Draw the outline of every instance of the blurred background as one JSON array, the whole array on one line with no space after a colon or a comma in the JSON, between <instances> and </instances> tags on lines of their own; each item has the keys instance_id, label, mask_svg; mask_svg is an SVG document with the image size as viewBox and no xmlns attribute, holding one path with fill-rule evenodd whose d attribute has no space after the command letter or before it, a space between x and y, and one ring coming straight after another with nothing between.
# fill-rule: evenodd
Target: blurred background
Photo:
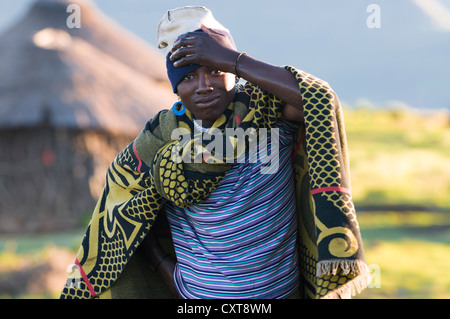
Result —
<instances>
[{"instance_id":1,"label":"blurred background","mask_svg":"<svg viewBox=\"0 0 450 319\"><path fill-rule=\"evenodd\" d=\"M328 81L339 96L344 109L352 176L352 190L366 252L366 258L373 276L370 286L357 298L450 298L450 102L450 0L348 0L344 1L322 0L194 1L26 0L0 1L0 298L57 298L68 275L67 268L73 261L93 209L103 185L106 168L120 150L135 138L147 120L162 109L171 107L175 99L167 80L163 54L156 49L156 27L166 10L185 5L204 5L211 9L218 20L230 30L239 49L257 58L273 64L295 66ZM81 15L77 16L72 4L79 5Z\"/></svg>"}]
</instances>

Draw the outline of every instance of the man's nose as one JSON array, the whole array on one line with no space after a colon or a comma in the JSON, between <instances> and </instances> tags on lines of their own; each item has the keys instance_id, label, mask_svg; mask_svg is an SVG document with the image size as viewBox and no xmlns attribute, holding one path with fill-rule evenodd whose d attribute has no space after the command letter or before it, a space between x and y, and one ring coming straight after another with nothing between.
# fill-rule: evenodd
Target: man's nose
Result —
<instances>
[{"instance_id":1,"label":"man's nose","mask_svg":"<svg viewBox=\"0 0 450 319\"><path fill-rule=\"evenodd\" d=\"M203 93L207 93L213 90L213 88L211 85L211 80L208 74L204 73L203 73L199 75L198 80L198 84L197 88L196 93L202 94Z\"/></svg>"}]
</instances>

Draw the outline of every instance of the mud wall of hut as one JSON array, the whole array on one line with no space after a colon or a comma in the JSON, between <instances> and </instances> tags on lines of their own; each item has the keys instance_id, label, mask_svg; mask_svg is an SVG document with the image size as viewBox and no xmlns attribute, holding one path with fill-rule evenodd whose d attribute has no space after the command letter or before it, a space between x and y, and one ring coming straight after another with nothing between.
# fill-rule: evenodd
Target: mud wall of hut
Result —
<instances>
[{"instance_id":1,"label":"mud wall of hut","mask_svg":"<svg viewBox=\"0 0 450 319\"><path fill-rule=\"evenodd\" d=\"M51 128L47 125L40 128L0 130L0 233L31 232L72 229L78 227L84 227L89 218L103 188L107 168L115 157L136 136L112 136L103 132Z\"/></svg>"}]
</instances>

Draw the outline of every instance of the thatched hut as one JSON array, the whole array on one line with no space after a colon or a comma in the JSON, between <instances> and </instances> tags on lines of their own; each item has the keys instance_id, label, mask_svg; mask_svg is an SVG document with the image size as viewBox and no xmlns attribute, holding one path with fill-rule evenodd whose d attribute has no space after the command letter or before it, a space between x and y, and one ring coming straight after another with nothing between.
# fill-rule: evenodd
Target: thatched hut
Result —
<instances>
[{"instance_id":1,"label":"thatched hut","mask_svg":"<svg viewBox=\"0 0 450 319\"><path fill-rule=\"evenodd\" d=\"M118 152L135 138L147 120L163 108L170 107L174 101L174 96L167 81L163 59L156 50L112 22L89 1L37 0L24 17L0 36L0 232L35 231L74 228L83 214L90 214L103 186L106 169ZM69 28L67 24L68 13L67 8L73 2L81 7L81 28Z\"/></svg>"}]
</instances>

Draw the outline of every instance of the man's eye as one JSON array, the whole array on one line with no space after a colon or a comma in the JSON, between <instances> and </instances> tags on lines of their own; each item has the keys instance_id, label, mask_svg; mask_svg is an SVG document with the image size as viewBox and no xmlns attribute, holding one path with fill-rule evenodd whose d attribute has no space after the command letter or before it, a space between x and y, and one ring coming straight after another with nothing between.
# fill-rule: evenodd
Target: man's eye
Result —
<instances>
[{"instance_id":1,"label":"man's eye","mask_svg":"<svg viewBox=\"0 0 450 319\"><path fill-rule=\"evenodd\" d=\"M218 69L215 69L211 71L212 74L217 75L221 75L223 72L222 71Z\"/></svg>"},{"instance_id":2,"label":"man's eye","mask_svg":"<svg viewBox=\"0 0 450 319\"><path fill-rule=\"evenodd\" d=\"M189 74L187 75L182 79L185 80L189 80L193 78L193 75Z\"/></svg>"}]
</instances>

